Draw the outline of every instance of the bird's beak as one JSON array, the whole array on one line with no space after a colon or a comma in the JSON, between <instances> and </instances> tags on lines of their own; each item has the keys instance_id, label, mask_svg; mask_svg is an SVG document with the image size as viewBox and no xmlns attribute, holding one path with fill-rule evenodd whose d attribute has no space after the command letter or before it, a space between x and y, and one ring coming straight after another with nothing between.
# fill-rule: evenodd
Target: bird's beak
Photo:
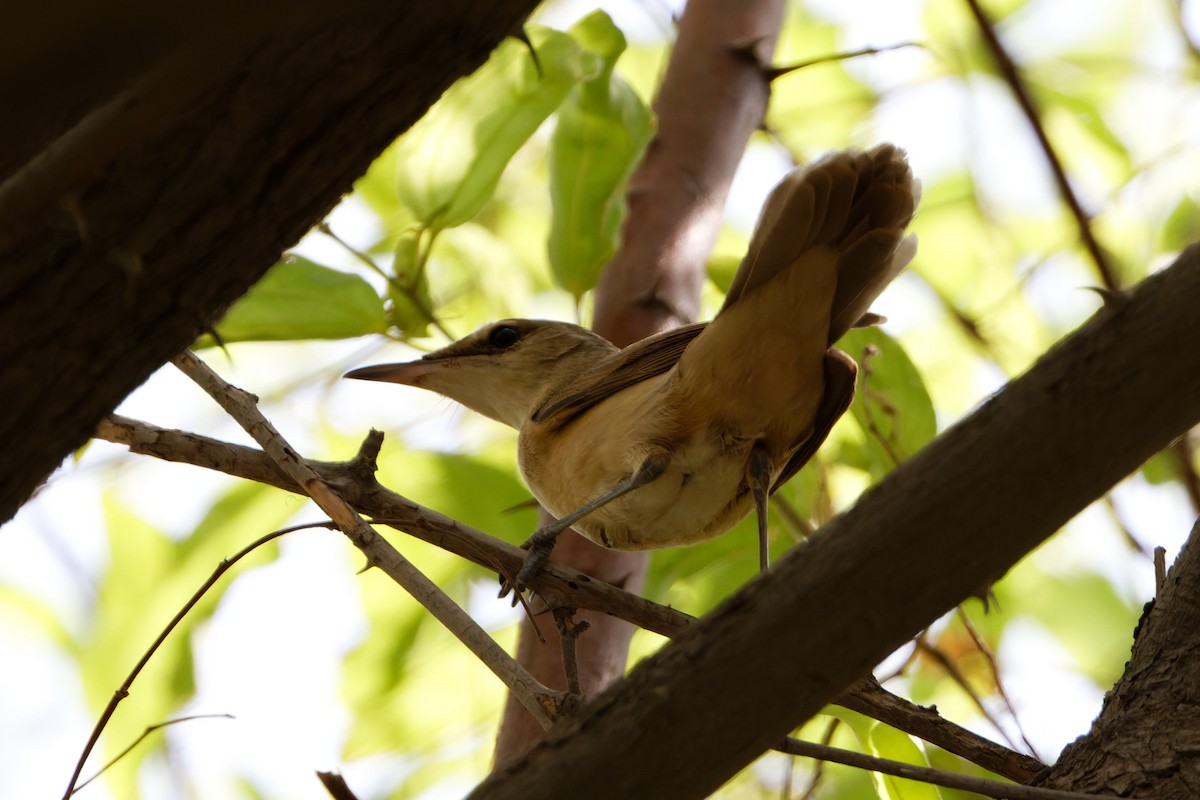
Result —
<instances>
[{"instance_id":1,"label":"bird's beak","mask_svg":"<svg viewBox=\"0 0 1200 800\"><path fill-rule=\"evenodd\" d=\"M416 386L420 386L426 376L439 371L446 366L447 361L422 359L417 361L369 366L353 370L345 374L343 378L388 382Z\"/></svg>"}]
</instances>

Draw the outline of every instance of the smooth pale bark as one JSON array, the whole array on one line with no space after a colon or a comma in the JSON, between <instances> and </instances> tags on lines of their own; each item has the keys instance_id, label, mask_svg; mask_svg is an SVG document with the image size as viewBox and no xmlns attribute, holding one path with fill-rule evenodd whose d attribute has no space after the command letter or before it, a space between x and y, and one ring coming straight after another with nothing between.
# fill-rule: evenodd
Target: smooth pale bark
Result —
<instances>
[{"instance_id":1,"label":"smooth pale bark","mask_svg":"<svg viewBox=\"0 0 1200 800\"><path fill-rule=\"evenodd\" d=\"M629 209L619 250L603 272L595 293L595 330L620 346L695 320L706 261L719 229L726 195L749 138L761 126L769 91L759 63L770 59L785 10L783 0L691 0L679 21L678 37L654 107L658 121L657 133L629 183ZM602 614L580 610L574 617L590 626L578 640L577 661L584 696L597 693L625 672L632 625ZM552 559L633 592L641 590L650 554L607 550L569 531L559 538ZM529 619L521 623L517 658L540 682L557 689L566 689L559 635L548 615L541 616L541 642ZM543 733L536 721L510 696L497 740L495 762L500 765L525 749Z\"/></svg>"}]
</instances>

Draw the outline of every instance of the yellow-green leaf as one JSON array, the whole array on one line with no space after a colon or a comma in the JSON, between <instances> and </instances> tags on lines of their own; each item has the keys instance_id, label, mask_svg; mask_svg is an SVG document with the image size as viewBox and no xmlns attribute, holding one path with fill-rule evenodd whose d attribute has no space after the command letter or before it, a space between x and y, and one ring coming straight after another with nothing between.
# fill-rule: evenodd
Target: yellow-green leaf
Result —
<instances>
[{"instance_id":1,"label":"yellow-green leaf","mask_svg":"<svg viewBox=\"0 0 1200 800\"><path fill-rule=\"evenodd\" d=\"M372 286L359 276L325 267L292 254L277 264L240 300L234 305L215 328L223 341L268 341L348 338L383 332L386 328L383 303ZM211 346L214 342L206 336L197 346Z\"/></svg>"},{"instance_id":2,"label":"yellow-green leaf","mask_svg":"<svg viewBox=\"0 0 1200 800\"><path fill-rule=\"evenodd\" d=\"M595 69L595 56L583 50L570 35L544 27L529 26L528 35L537 53L537 66L525 44L512 39L503 42L479 70L455 83L429 112L401 138L396 153L399 197L424 226L434 231L458 225L473 218L487 202L509 160L563 100L576 83Z\"/></svg>"},{"instance_id":3,"label":"yellow-green leaf","mask_svg":"<svg viewBox=\"0 0 1200 800\"><path fill-rule=\"evenodd\" d=\"M860 365L856 395L850 413L864 433L864 454L871 473L877 477L885 474L925 445L936 434L936 421L931 399L920 374L898 341L877 328L865 328L851 331L839 341L838 347L851 355Z\"/></svg>"},{"instance_id":4,"label":"yellow-green leaf","mask_svg":"<svg viewBox=\"0 0 1200 800\"><path fill-rule=\"evenodd\" d=\"M551 146L550 179L552 217L548 248L549 259L554 279L577 299L594 286L601 269L614 254L625 212L624 185L653 133L653 115L631 87L613 72L617 58L625 50L625 38L603 11L594 12L575 25L569 32L600 61L600 72L574 88L559 110Z\"/></svg>"}]
</instances>

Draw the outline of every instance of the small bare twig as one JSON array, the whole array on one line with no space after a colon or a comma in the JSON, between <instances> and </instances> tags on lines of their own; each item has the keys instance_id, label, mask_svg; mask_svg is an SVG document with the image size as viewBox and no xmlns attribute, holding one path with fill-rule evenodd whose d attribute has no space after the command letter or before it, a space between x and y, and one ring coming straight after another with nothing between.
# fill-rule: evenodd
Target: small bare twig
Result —
<instances>
[{"instance_id":1,"label":"small bare twig","mask_svg":"<svg viewBox=\"0 0 1200 800\"><path fill-rule=\"evenodd\" d=\"M801 541L807 539L813 535L816 529L811 522L803 517L792 505L789 501L775 493L770 499L771 504L784 520L788 529L792 532L794 541Z\"/></svg>"},{"instance_id":2,"label":"small bare twig","mask_svg":"<svg viewBox=\"0 0 1200 800\"><path fill-rule=\"evenodd\" d=\"M1115 796L1074 792L1021 785L963 775L914 765L805 741L789 737L776 748L782 752L808 757L940 786L973 792L1000 800L1102 800L1107 797L1115 800Z\"/></svg>"},{"instance_id":3,"label":"small bare twig","mask_svg":"<svg viewBox=\"0 0 1200 800\"><path fill-rule=\"evenodd\" d=\"M868 430L882 447L885 453L891 461L894 468L904 461L905 455L898 452L894 442L889 439L878 426L872 407L872 402L877 403L892 413L894 422L895 409L887 398L871 389L870 384L870 379L873 373L871 362L879 353L878 348L873 345L868 345L864 350L860 359L863 373L861 395L863 402L863 412L866 418Z\"/></svg>"},{"instance_id":4,"label":"small bare twig","mask_svg":"<svg viewBox=\"0 0 1200 800\"><path fill-rule=\"evenodd\" d=\"M813 66L828 63L834 63L871 55L876 55L911 47L926 48L923 43L912 41L906 41L878 47L866 47L858 50L833 53L816 57L785 66L771 67L764 70L764 75L768 80L772 81L796 71Z\"/></svg>"},{"instance_id":5,"label":"small bare twig","mask_svg":"<svg viewBox=\"0 0 1200 800\"><path fill-rule=\"evenodd\" d=\"M1040 760L1040 756L1027 735L1001 679L999 665L992 650L982 638L961 605L956 608L956 614L964 628L970 637L977 650L986 660L996 689L1020 735L1021 739L1028 751Z\"/></svg>"},{"instance_id":6,"label":"small bare twig","mask_svg":"<svg viewBox=\"0 0 1200 800\"><path fill-rule=\"evenodd\" d=\"M119 704L128 696L133 683L154 654L170 634L211 587L236 563L262 545L293 531L314 527L332 527L332 523L307 523L278 530L256 540L231 557L221 561L210 576L168 623L142 656L118 689L113 694L96 724L78 760L63 799L68 800L74 792L86 761Z\"/></svg>"},{"instance_id":7,"label":"small bare twig","mask_svg":"<svg viewBox=\"0 0 1200 800\"><path fill-rule=\"evenodd\" d=\"M1031 95L1015 63L1002 44L992 23L977 0L965 0L976 21L985 42L1001 75L1012 91L1017 102L1028 121L1048 162L1061 195L1076 222L1080 237L1100 276L1104 287L1114 291L1120 291L1120 284L1109 260L1095 236L1089 215L1084 209L1069 180L1061 160L1049 139Z\"/></svg>"},{"instance_id":8,"label":"small bare twig","mask_svg":"<svg viewBox=\"0 0 1200 800\"><path fill-rule=\"evenodd\" d=\"M368 564L379 568L407 591L496 674L540 723L547 728L561 714L558 704L560 695L537 682L462 609L437 586L384 540L287 442L258 409L255 396L227 383L188 350L172 362L207 392L258 442L279 467L336 523L338 528L366 555Z\"/></svg>"},{"instance_id":9,"label":"small bare twig","mask_svg":"<svg viewBox=\"0 0 1200 800\"><path fill-rule=\"evenodd\" d=\"M1160 594L1163 590L1166 582L1166 566L1165 559L1166 551L1164 547L1160 546L1155 546L1153 554L1155 573L1156 596Z\"/></svg>"},{"instance_id":10,"label":"small bare twig","mask_svg":"<svg viewBox=\"0 0 1200 800\"><path fill-rule=\"evenodd\" d=\"M149 726L130 744L108 762L94 775L78 784L74 789L73 793L81 790L94 781L133 750L152 733L170 726L189 721L204 719L234 719L233 715L222 713L220 714L204 714L192 715L171 719L161 723Z\"/></svg>"},{"instance_id":11,"label":"small bare twig","mask_svg":"<svg viewBox=\"0 0 1200 800\"><path fill-rule=\"evenodd\" d=\"M801 800L812 800L824 774L824 769L827 762L823 760L817 760L809 781L808 787L802 796ZM821 741L822 745L829 746L838 727L841 723L840 719L832 717L824 730Z\"/></svg>"},{"instance_id":12,"label":"small bare twig","mask_svg":"<svg viewBox=\"0 0 1200 800\"><path fill-rule=\"evenodd\" d=\"M578 637L589 628L589 623L585 621L576 623L573 617L575 610L564 606L559 606L552 611L560 635L561 651L565 676L569 693L575 697L580 697L582 693L577 662L576 645Z\"/></svg>"},{"instance_id":13,"label":"small bare twig","mask_svg":"<svg viewBox=\"0 0 1200 800\"><path fill-rule=\"evenodd\" d=\"M982 715L1004 738L1011 749L1016 750L1017 746L1008 733L986 706L978 693L955 663L939 648L928 641L923 635L916 640L917 649L934 660L950 677L970 699Z\"/></svg>"},{"instance_id":14,"label":"small bare twig","mask_svg":"<svg viewBox=\"0 0 1200 800\"><path fill-rule=\"evenodd\" d=\"M346 782L343 776L337 773L317 771L318 778L333 800L358 800L357 796L355 795Z\"/></svg>"}]
</instances>

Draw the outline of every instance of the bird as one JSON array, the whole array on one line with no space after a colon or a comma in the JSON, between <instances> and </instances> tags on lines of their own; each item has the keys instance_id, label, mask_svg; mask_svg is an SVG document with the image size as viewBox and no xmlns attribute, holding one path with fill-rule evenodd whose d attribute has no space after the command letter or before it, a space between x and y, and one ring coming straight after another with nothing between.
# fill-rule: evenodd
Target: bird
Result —
<instances>
[{"instance_id":1,"label":"bird","mask_svg":"<svg viewBox=\"0 0 1200 800\"><path fill-rule=\"evenodd\" d=\"M391 382L430 390L518 430L518 466L535 499L555 518L522 545L530 551L514 583L519 592L546 562L558 535L569 527L607 549L638 550L688 544L720 535L756 510L761 570L768 569L767 499L810 460L854 398L857 363L834 345L850 328L882 322L868 307L915 256L916 234L905 234L919 201L920 187L901 148L886 143L870 150L839 151L789 172L769 194L726 297L713 321L682 326L620 348L582 326L556 320L507 319L494 322L414 361L364 367L347 372L346 378Z\"/></svg>"}]
</instances>

